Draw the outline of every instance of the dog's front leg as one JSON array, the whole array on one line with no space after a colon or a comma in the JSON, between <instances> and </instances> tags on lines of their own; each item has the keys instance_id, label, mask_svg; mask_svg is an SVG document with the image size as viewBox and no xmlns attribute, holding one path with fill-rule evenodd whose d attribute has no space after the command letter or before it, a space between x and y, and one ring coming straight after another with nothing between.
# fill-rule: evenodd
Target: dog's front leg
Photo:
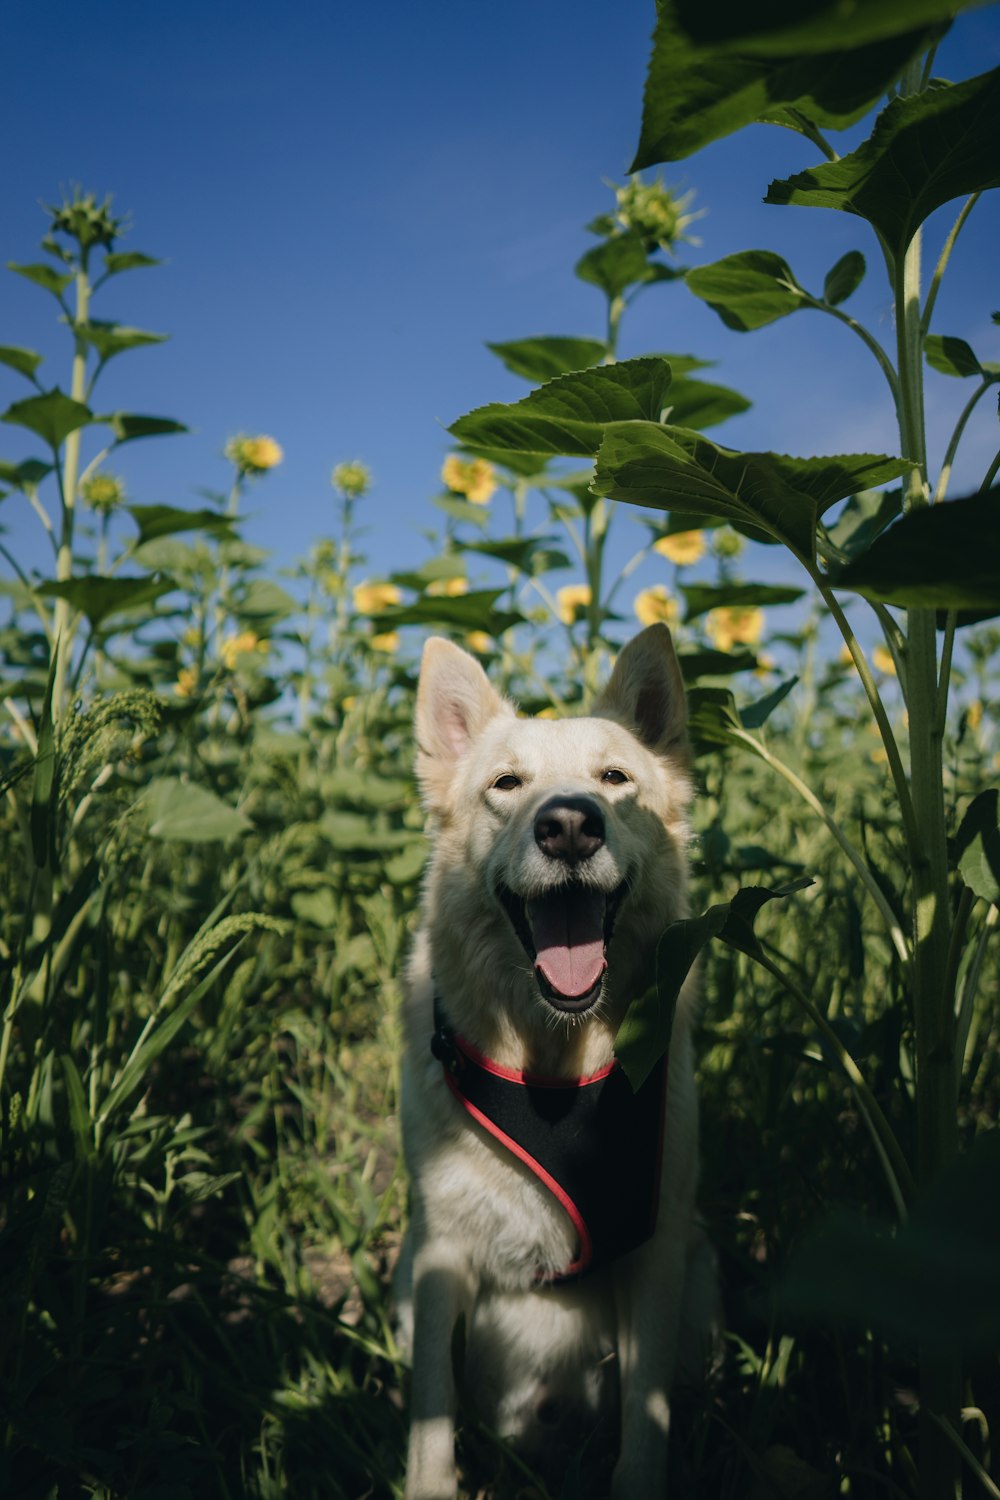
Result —
<instances>
[{"instance_id":1,"label":"dog's front leg","mask_svg":"<svg viewBox=\"0 0 1000 1500\"><path fill-rule=\"evenodd\" d=\"M469 1263L459 1248L440 1239L431 1239L416 1248L413 1267L413 1301L414 1323L410 1431L405 1492L406 1500L456 1500L457 1484L454 1448L455 1432L455 1388L452 1355L453 1335L460 1315L471 1313L472 1279Z\"/></svg>"},{"instance_id":2,"label":"dog's front leg","mask_svg":"<svg viewBox=\"0 0 1000 1500\"><path fill-rule=\"evenodd\" d=\"M617 1267L615 1281L621 1397L621 1451L612 1480L612 1500L632 1500L639 1495L659 1500L666 1494L667 1454L670 1420L670 1390L675 1366L685 1275L685 1242L680 1234L650 1241Z\"/></svg>"}]
</instances>

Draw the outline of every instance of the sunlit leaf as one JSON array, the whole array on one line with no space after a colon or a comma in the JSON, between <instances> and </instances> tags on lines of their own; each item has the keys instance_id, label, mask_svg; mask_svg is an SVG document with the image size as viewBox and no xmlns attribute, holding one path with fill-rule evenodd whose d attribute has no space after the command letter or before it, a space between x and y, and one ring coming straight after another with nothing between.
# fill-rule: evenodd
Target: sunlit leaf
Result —
<instances>
[{"instance_id":1,"label":"sunlit leaf","mask_svg":"<svg viewBox=\"0 0 1000 1500\"><path fill-rule=\"evenodd\" d=\"M771 323L805 306L803 289L799 286L791 269L781 256L767 250L751 250L728 256L718 262L687 272L686 283L691 291L713 308L727 326L738 331L749 331Z\"/></svg>"},{"instance_id":2,"label":"sunlit leaf","mask_svg":"<svg viewBox=\"0 0 1000 1500\"><path fill-rule=\"evenodd\" d=\"M58 296L74 281L73 274L58 273L50 266L44 263L35 263L22 265L8 262L7 268Z\"/></svg>"},{"instance_id":3,"label":"sunlit leaf","mask_svg":"<svg viewBox=\"0 0 1000 1500\"><path fill-rule=\"evenodd\" d=\"M695 379L678 378L674 377L667 392L667 418L673 424L699 430L715 425L750 408L751 402L739 393L727 387Z\"/></svg>"},{"instance_id":4,"label":"sunlit leaf","mask_svg":"<svg viewBox=\"0 0 1000 1500\"><path fill-rule=\"evenodd\" d=\"M245 834L252 826L248 818L205 787L173 777L153 778L143 795L143 806L149 821L149 834L156 839L186 843L198 843L224 840Z\"/></svg>"},{"instance_id":5,"label":"sunlit leaf","mask_svg":"<svg viewBox=\"0 0 1000 1500\"><path fill-rule=\"evenodd\" d=\"M958 868L964 882L975 895L988 902L1000 905L1000 794L995 787L977 795L967 808L955 840Z\"/></svg>"},{"instance_id":6,"label":"sunlit leaf","mask_svg":"<svg viewBox=\"0 0 1000 1500\"><path fill-rule=\"evenodd\" d=\"M107 577L96 575L86 575L65 581L52 581L38 585L38 592L46 596L66 598L75 610L81 611L95 628L112 615L146 604L173 590L178 585L171 579L152 579L148 577Z\"/></svg>"},{"instance_id":7,"label":"sunlit leaf","mask_svg":"<svg viewBox=\"0 0 1000 1500\"><path fill-rule=\"evenodd\" d=\"M187 427L173 420L149 416L117 412L100 419L111 424L118 445L144 437L167 435L188 432Z\"/></svg>"},{"instance_id":8,"label":"sunlit leaf","mask_svg":"<svg viewBox=\"0 0 1000 1500\"><path fill-rule=\"evenodd\" d=\"M140 546L155 539L187 531L204 531L216 535L232 535L232 522L223 515L207 509L192 511L165 505L130 505L125 508L132 516L139 528L139 535L136 545Z\"/></svg>"},{"instance_id":9,"label":"sunlit leaf","mask_svg":"<svg viewBox=\"0 0 1000 1500\"><path fill-rule=\"evenodd\" d=\"M539 336L515 341L487 344L488 348L497 355L511 372L539 384L566 373L591 367L600 363L608 350L602 341L584 338L553 336Z\"/></svg>"},{"instance_id":10,"label":"sunlit leaf","mask_svg":"<svg viewBox=\"0 0 1000 1500\"><path fill-rule=\"evenodd\" d=\"M92 320L87 325L77 327L76 332L83 340L94 348L102 361L106 361L120 353L136 347L164 342L168 336L114 323Z\"/></svg>"},{"instance_id":11,"label":"sunlit leaf","mask_svg":"<svg viewBox=\"0 0 1000 1500\"><path fill-rule=\"evenodd\" d=\"M65 395L57 386L50 391L12 404L0 419L10 424L24 427L36 433L55 451L70 433L95 420L88 406Z\"/></svg>"},{"instance_id":12,"label":"sunlit leaf","mask_svg":"<svg viewBox=\"0 0 1000 1500\"><path fill-rule=\"evenodd\" d=\"M131 269L159 266L164 263L160 260L139 252L114 252L106 255L104 265L104 274L109 276L121 273Z\"/></svg>"},{"instance_id":13,"label":"sunlit leaf","mask_svg":"<svg viewBox=\"0 0 1000 1500\"><path fill-rule=\"evenodd\" d=\"M232 602L233 611L242 619L260 622L275 622L292 614L298 607L295 599L278 584L268 579L252 579L237 590Z\"/></svg>"},{"instance_id":14,"label":"sunlit leaf","mask_svg":"<svg viewBox=\"0 0 1000 1500\"><path fill-rule=\"evenodd\" d=\"M450 430L460 441L496 448L543 454L594 455L609 424L647 419L656 422L663 408L671 376L670 367L660 359L636 359L560 377L512 404L495 403L476 409L453 424Z\"/></svg>"},{"instance_id":15,"label":"sunlit leaf","mask_svg":"<svg viewBox=\"0 0 1000 1500\"><path fill-rule=\"evenodd\" d=\"M657 509L675 509L757 527L809 559L814 555L816 520L834 503L855 491L898 477L910 468L904 461L881 455L862 454L804 458L766 453L743 453L725 449L688 430L641 422L609 427L599 453L593 488L600 494Z\"/></svg>"},{"instance_id":16,"label":"sunlit leaf","mask_svg":"<svg viewBox=\"0 0 1000 1500\"><path fill-rule=\"evenodd\" d=\"M868 220L879 232L899 258L921 224L937 208L958 196L1000 186L1000 160L994 146L1000 135L1000 68L962 83L934 85L919 94L897 97L880 113L870 138L848 155L771 184L765 199L769 203L824 207L846 211Z\"/></svg>"},{"instance_id":17,"label":"sunlit leaf","mask_svg":"<svg viewBox=\"0 0 1000 1500\"><path fill-rule=\"evenodd\" d=\"M770 0L766 6L748 7L743 0L676 0L677 23L687 36L700 44L775 55L823 52L833 49L856 48L910 31L919 26L931 27L948 22L960 11L988 0L908 0L905 5L896 0Z\"/></svg>"},{"instance_id":18,"label":"sunlit leaf","mask_svg":"<svg viewBox=\"0 0 1000 1500\"><path fill-rule=\"evenodd\" d=\"M854 47L839 37L827 50L814 54L729 50L718 47L713 35L703 45L687 36L677 24L678 0L660 0L646 85L640 142L630 171L682 158L754 121L767 121L801 131L803 117L824 128L843 128L866 113L936 32L917 28L867 45ZM705 23L715 10L708 4Z\"/></svg>"},{"instance_id":19,"label":"sunlit leaf","mask_svg":"<svg viewBox=\"0 0 1000 1500\"><path fill-rule=\"evenodd\" d=\"M17 346L0 345L0 363L16 370L29 378L33 377L35 372L42 361L43 357L33 351Z\"/></svg>"}]
</instances>

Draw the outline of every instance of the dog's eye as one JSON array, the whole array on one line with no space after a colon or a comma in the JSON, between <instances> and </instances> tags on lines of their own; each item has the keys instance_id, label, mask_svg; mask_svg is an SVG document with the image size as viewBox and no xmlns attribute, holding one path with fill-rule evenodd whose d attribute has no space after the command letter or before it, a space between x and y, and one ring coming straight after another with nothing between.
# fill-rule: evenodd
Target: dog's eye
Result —
<instances>
[{"instance_id":1,"label":"dog's eye","mask_svg":"<svg viewBox=\"0 0 1000 1500\"><path fill-rule=\"evenodd\" d=\"M492 785L494 789L502 791L508 791L516 789L522 785L521 779L512 773L505 773L496 778Z\"/></svg>"},{"instance_id":2,"label":"dog's eye","mask_svg":"<svg viewBox=\"0 0 1000 1500\"><path fill-rule=\"evenodd\" d=\"M619 785L627 783L629 779L628 775L620 769L612 767L603 771L600 778L603 783L615 785Z\"/></svg>"}]
</instances>

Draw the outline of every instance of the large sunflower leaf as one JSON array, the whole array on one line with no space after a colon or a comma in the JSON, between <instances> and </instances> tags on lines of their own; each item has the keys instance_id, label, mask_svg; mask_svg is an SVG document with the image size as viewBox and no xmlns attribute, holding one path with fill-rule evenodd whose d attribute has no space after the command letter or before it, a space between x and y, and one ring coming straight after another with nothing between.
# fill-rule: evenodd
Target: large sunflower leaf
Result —
<instances>
[{"instance_id":1,"label":"large sunflower leaf","mask_svg":"<svg viewBox=\"0 0 1000 1500\"><path fill-rule=\"evenodd\" d=\"M646 357L561 376L511 404L491 403L460 418L448 429L459 441L470 446L499 452L506 449L542 455L556 454L591 456L598 450L608 424L639 421L657 421L664 406L671 377L670 366L662 359Z\"/></svg>"},{"instance_id":2,"label":"large sunflower leaf","mask_svg":"<svg viewBox=\"0 0 1000 1500\"><path fill-rule=\"evenodd\" d=\"M851 154L770 184L765 202L833 208L855 214L871 222L899 258L919 227L936 208L961 195L1000 186L1000 158L995 147L1000 134L1000 72L998 68L960 84L936 84L918 94L894 99L880 114L870 137Z\"/></svg>"}]
</instances>

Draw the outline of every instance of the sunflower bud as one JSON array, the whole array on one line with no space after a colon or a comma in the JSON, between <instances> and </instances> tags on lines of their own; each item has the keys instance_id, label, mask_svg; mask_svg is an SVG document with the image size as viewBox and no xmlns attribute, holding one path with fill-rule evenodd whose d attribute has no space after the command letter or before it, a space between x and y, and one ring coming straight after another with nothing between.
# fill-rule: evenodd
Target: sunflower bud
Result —
<instances>
[{"instance_id":1,"label":"sunflower bud","mask_svg":"<svg viewBox=\"0 0 1000 1500\"><path fill-rule=\"evenodd\" d=\"M266 472L280 464L284 456L281 446L272 438L266 435L254 436L238 435L227 442L223 455L235 466L240 476L256 476Z\"/></svg>"},{"instance_id":2,"label":"sunflower bud","mask_svg":"<svg viewBox=\"0 0 1000 1500\"><path fill-rule=\"evenodd\" d=\"M96 472L82 483L80 492L86 504L96 512L108 515L123 503L125 496L124 482L118 477L107 473Z\"/></svg>"},{"instance_id":3,"label":"sunflower bud","mask_svg":"<svg viewBox=\"0 0 1000 1500\"><path fill-rule=\"evenodd\" d=\"M371 486L371 471L361 462L356 460L348 463L341 463L334 467L331 476L331 483L334 489L347 499L357 499L362 497Z\"/></svg>"}]
</instances>

